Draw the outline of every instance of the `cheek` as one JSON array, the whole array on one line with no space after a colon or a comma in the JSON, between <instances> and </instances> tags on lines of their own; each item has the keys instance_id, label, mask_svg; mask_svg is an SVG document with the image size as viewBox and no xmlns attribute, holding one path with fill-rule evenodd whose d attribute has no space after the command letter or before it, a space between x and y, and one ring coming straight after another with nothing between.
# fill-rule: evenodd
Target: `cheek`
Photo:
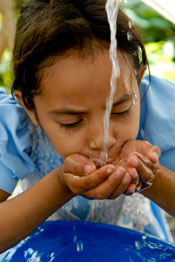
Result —
<instances>
[{"instance_id":1,"label":"cheek","mask_svg":"<svg viewBox=\"0 0 175 262\"><path fill-rule=\"evenodd\" d=\"M139 104L137 105L133 105L132 114L129 116L124 117L119 120L118 123L115 124L115 129L114 129L116 140L118 140L118 144L120 144L120 145L124 143L128 140L130 139L134 139L138 136L137 135L139 127L140 112L140 108Z\"/></svg>"},{"instance_id":2,"label":"cheek","mask_svg":"<svg viewBox=\"0 0 175 262\"><path fill-rule=\"evenodd\" d=\"M50 130L47 130L46 133L52 145L57 153L63 158L65 158L70 155L76 153L81 152L80 144L81 145L82 144L80 140L81 140L81 136L79 136L79 135L67 130L67 131L61 128L61 131L60 128L56 127L55 129L54 127L54 132L51 133Z\"/></svg>"}]
</instances>

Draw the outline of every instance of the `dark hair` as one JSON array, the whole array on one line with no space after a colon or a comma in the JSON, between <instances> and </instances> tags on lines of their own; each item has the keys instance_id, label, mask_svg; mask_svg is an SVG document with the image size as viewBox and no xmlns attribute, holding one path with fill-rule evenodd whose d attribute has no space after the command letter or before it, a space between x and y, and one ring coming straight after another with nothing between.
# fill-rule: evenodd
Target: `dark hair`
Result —
<instances>
[{"instance_id":1,"label":"dark hair","mask_svg":"<svg viewBox=\"0 0 175 262\"><path fill-rule=\"evenodd\" d=\"M16 90L21 90L23 100L28 109L34 109L33 97L40 93L38 75L43 65L51 64L57 56L66 55L67 50L77 50L79 54L93 51L98 48L108 48L110 43L110 29L105 8L106 0L29 0L24 2L21 8L21 12L17 24L13 57L13 62L15 78L12 88L12 93ZM118 48L124 51L133 57L135 71L139 72L140 67L148 64L144 46L141 38L135 27L130 28L129 23L129 18L119 9L117 21L117 38ZM128 31L132 35L132 39L128 39Z\"/></svg>"}]
</instances>

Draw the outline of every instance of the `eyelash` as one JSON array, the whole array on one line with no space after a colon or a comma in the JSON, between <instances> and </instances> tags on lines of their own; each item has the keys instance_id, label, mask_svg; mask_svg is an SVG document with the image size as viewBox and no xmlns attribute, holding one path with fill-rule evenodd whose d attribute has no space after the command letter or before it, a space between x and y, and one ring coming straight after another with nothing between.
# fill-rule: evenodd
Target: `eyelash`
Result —
<instances>
[{"instance_id":1,"label":"eyelash","mask_svg":"<svg viewBox=\"0 0 175 262\"><path fill-rule=\"evenodd\" d=\"M65 128L66 129L70 129L78 127L81 122L83 121L81 118L80 120L74 123L68 124L61 124L60 122L61 127Z\"/></svg>"},{"instance_id":2,"label":"eyelash","mask_svg":"<svg viewBox=\"0 0 175 262\"><path fill-rule=\"evenodd\" d=\"M130 108L125 111L117 113L111 113L112 115L117 116L121 116L125 117L127 115L131 112L131 108Z\"/></svg>"},{"instance_id":3,"label":"eyelash","mask_svg":"<svg viewBox=\"0 0 175 262\"><path fill-rule=\"evenodd\" d=\"M68 130L78 128L81 123L82 123L83 119L80 119L80 120L74 123L68 124L61 124L60 122L61 127L66 129L70 129ZM121 116L125 117L127 115L131 112L131 109L130 108L126 110L126 111L118 113L111 113L111 115L116 116Z\"/></svg>"}]
</instances>

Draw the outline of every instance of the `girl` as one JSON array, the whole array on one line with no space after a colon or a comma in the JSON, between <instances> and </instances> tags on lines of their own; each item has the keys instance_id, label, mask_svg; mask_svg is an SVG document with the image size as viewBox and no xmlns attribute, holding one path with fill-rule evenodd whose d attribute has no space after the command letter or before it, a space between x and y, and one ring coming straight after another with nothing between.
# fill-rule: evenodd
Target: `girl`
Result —
<instances>
[{"instance_id":1,"label":"girl","mask_svg":"<svg viewBox=\"0 0 175 262\"><path fill-rule=\"evenodd\" d=\"M120 10L117 21L118 59L120 67L120 75L117 80L117 88L114 96L110 124L108 147L109 160L105 166L100 167L98 162L103 146L104 129L103 118L110 89L111 64L108 53L110 41L110 32L105 9L105 0L53 0L49 1L41 0L30 0L23 5L17 26L14 50L14 69L15 77L12 89L14 97L2 94L0 107L1 113L0 140L1 144L0 181L0 213L0 251L2 252L26 236L48 217L58 209L51 219L63 219L70 220L74 219L123 225L147 232L152 225L152 234L157 235L163 238L165 234L151 211L149 200L136 193L130 199L121 193L132 194L136 187L142 189L137 182L139 173L144 188L146 182L155 181L152 187L144 191L146 196L172 211L174 206L167 205L172 193L171 187L166 202L160 202L160 194L164 195L165 190L159 181L163 181L166 189L169 184L169 173L159 166L158 159L160 154L159 149L143 141L134 142L139 129L140 109L140 98L138 86L143 76L147 62L144 46L139 35L134 27L131 29L133 40L128 42L127 33L129 29L128 19ZM11 200L5 201L13 191L20 178L23 188L30 188ZM137 97L137 101L133 104L133 96ZM91 201L87 199L99 199Z\"/></svg>"}]
</instances>

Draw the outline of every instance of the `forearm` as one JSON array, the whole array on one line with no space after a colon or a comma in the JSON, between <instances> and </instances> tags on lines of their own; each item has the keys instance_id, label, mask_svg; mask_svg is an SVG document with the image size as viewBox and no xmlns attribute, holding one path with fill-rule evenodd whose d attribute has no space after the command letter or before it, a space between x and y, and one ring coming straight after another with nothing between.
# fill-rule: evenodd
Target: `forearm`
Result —
<instances>
[{"instance_id":1,"label":"forearm","mask_svg":"<svg viewBox=\"0 0 175 262\"><path fill-rule=\"evenodd\" d=\"M160 166L160 172L158 176L157 175L152 186L146 190L143 191L142 194L147 197L151 200L157 204L169 213L174 216L175 216L175 173L166 168L162 166Z\"/></svg>"},{"instance_id":2,"label":"forearm","mask_svg":"<svg viewBox=\"0 0 175 262\"><path fill-rule=\"evenodd\" d=\"M68 201L74 196L67 188L62 185L58 178L57 172L59 172L59 167L46 176L26 191L20 195L16 197L9 200L5 201L0 204L0 253L4 251L13 245L18 242L29 234L49 216Z\"/></svg>"}]
</instances>

